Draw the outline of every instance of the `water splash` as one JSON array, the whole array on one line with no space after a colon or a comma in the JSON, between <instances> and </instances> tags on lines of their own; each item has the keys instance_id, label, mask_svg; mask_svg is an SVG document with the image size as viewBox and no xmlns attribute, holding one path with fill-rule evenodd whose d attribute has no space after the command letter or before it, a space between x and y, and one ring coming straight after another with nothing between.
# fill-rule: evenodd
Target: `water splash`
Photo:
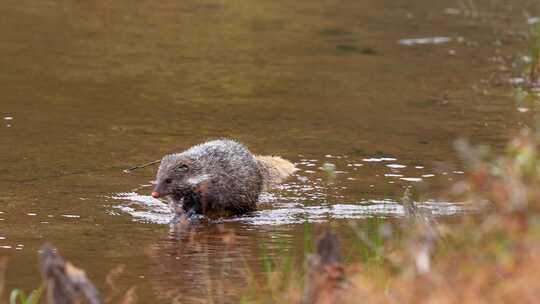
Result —
<instances>
[{"instance_id":1,"label":"water splash","mask_svg":"<svg viewBox=\"0 0 540 304\"><path fill-rule=\"evenodd\" d=\"M153 198L150 196L141 195L135 192L127 192L123 193L118 193L110 197L111 199L127 201L128 205L122 205L114 206L114 208L120 211L131 215L135 221L162 224L167 224L172 220L173 216L168 205L160 200Z\"/></svg>"}]
</instances>

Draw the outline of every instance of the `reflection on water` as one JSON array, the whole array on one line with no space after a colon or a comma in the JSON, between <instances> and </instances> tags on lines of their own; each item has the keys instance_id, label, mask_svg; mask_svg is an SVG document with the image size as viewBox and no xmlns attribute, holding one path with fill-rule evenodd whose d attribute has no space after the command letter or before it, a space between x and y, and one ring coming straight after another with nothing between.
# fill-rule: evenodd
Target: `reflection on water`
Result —
<instances>
[{"instance_id":1,"label":"reflection on water","mask_svg":"<svg viewBox=\"0 0 540 304\"><path fill-rule=\"evenodd\" d=\"M257 242L246 244L251 239L266 239L265 235L270 231L256 230L247 235L221 225L211 225L199 227L188 227L181 231L177 231L168 238L159 240L144 249L146 255L150 262L150 269L147 275L157 298L162 301L176 301L183 303L235 302L241 289L247 287L254 280L262 278L257 270L260 266L260 262L255 257L259 257L263 248ZM268 249L277 247L273 240L267 240Z\"/></svg>"},{"instance_id":2,"label":"reflection on water","mask_svg":"<svg viewBox=\"0 0 540 304\"><path fill-rule=\"evenodd\" d=\"M0 255L10 256L6 288L34 289L41 278L36 274L36 251L46 240L59 247L63 254L86 271L106 294L106 274L121 263L128 266L119 288L136 286L142 303L235 302L246 286L245 264L254 277L262 277L260 246L264 246L272 258L281 256L278 247L288 252L303 251L305 223L328 223L342 232L351 219L363 226L375 220L389 221L404 214L398 202L406 186L418 188L427 198L419 206L443 217L471 211L468 205L432 200L466 170L453 152L452 141L461 136L500 148L511 133L531 118L535 110L517 110L508 94L513 68L523 60L520 35L530 30L519 1L477 0L474 7L447 8L444 3L422 0L404 3L393 1L159 1L57 1L5 0L0 3L0 85L2 89L0 119ZM232 137L246 144L254 153L280 155L297 163L301 171L284 185L262 196L258 211L244 216L200 225L179 236L168 237L170 214L165 204L148 197L155 168L145 168L126 175L122 170L218 137Z\"/></svg>"}]
</instances>

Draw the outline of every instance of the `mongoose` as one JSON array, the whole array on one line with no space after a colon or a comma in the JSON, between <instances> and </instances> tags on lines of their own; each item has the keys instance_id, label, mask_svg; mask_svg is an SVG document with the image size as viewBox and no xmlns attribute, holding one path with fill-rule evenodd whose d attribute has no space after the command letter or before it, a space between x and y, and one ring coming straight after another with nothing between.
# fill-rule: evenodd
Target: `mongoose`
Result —
<instances>
[{"instance_id":1,"label":"mongoose","mask_svg":"<svg viewBox=\"0 0 540 304\"><path fill-rule=\"evenodd\" d=\"M255 156L243 145L235 141L227 139L222 139L208 142L194 146L181 153L167 155L162 158L156 177L156 184L152 194L153 198L168 197L172 208L177 214L200 214L210 217L218 217L243 214L255 210L257 201L261 191L269 189L281 182L296 170L294 164L278 156Z\"/></svg>"}]
</instances>

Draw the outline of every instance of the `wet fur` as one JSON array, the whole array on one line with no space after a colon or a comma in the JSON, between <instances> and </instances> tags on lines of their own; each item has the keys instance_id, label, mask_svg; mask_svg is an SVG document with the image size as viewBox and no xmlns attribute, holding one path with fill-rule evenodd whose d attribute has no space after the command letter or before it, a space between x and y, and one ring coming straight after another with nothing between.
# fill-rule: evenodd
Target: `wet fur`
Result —
<instances>
[{"instance_id":1,"label":"wet fur","mask_svg":"<svg viewBox=\"0 0 540 304\"><path fill-rule=\"evenodd\" d=\"M277 185L296 170L293 164L279 157L273 156L253 156L246 147L236 141L225 139L208 142L195 146L181 153L164 156L157 173L155 191L169 197L173 210L177 213L202 214L212 217L219 217L237 214L241 214L255 210L260 192Z\"/></svg>"}]
</instances>

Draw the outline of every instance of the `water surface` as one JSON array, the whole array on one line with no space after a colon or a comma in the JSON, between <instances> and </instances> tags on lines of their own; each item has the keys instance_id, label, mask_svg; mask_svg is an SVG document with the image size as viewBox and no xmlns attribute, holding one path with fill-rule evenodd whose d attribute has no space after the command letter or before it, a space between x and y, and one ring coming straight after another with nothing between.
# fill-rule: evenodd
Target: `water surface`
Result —
<instances>
[{"instance_id":1,"label":"water surface","mask_svg":"<svg viewBox=\"0 0 540 304\"><path fill-rule=\"evenodd\" d=\"M413 186L427 193L422 207L442 216L453 216L469 210L458 202L442 202L437 195L466 171L453 151L453 139L463 137L499 148L533 113L517 111L511 96L510 78L521 62L528 25L523 13L534 5L517 1L475 1L475 10L447 1L170 1L4 1L0 5L0 86L2 90L0 110L0 255L10 257L7 288L19 287L28 290L39 285L36 251L45 241L51 242L77 265L85 269L104 294L111 294L104 277L114 268L122 264L127 268L117 281L117 289L136 286L142 303L168 303L233 302L243 293L248 279L261 277L262 247L272 256L303 250L306 222L346 229L349 219L363 225L376 218L383 221L404 215L398 203L405 187ZM126 174L121 170L218 137L236 138L257 154L278 154L296 163L301 171L280 188L263 195L257 213L198 226L189 233L170 238L167 212L162 203L149 198L155 167ZM330 179L324 169L329 163L336 167L335 177Z\"/></svg>"}]
</instances>

